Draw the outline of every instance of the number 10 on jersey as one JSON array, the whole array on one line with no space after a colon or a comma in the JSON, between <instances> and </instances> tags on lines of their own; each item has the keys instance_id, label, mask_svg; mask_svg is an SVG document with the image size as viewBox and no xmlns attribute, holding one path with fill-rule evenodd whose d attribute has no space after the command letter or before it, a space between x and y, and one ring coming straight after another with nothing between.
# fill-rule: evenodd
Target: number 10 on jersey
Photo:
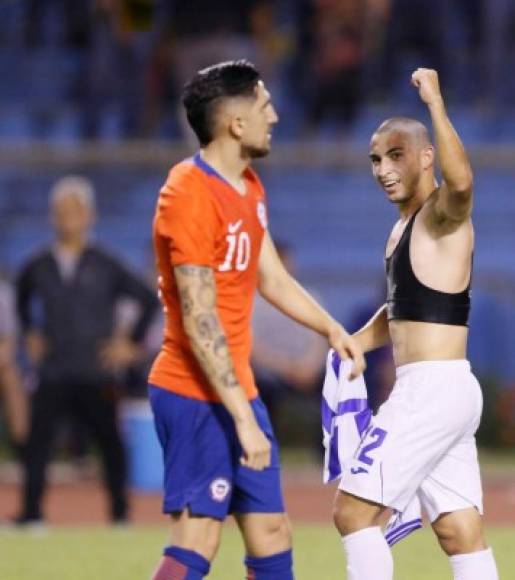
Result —
<instances>
[{"instance_id":1,"label":"number 10 on jersey","mask_svg":"<svg viewBox=\"0 0 515 580\"><path fill-rule=\"evenodd\" d=\"M251 247L249 233L242 231L236 234L229 234L225 237L228 245L226 255L223 263L219 267L219 271L223 272L235 269L239 271L243 271L247 269L250 259Z\"/></svg>"}]
</instances>

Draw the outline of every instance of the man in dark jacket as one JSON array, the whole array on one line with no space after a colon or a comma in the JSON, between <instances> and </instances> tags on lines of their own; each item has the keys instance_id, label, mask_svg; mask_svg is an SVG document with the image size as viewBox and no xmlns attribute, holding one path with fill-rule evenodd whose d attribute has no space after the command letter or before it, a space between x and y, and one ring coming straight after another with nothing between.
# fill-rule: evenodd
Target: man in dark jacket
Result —
<instances>
[{"instance_id":1,"label":"man in dark jacket","mask_svg":"<svg viewBox=\"0 0 515 580\"><path fill-rule=\"evenodd\" d=\"M50 457L52 443L61 417L66 414L82 421L89 429L98 444L104 465L105 481L111 500L110 518L114 522L121 522L127 519L126 470L125 454L118 426L115 384L115 377L139 357L139 346L157 306L157 299L147 286L101 248L90 243L88 238L95 216L94 192L90 183L81 177L65 177L56 183L50 194L50 211L56 241L30 260L20 273L17 286L18 310L28 356L37 371L38 383L31 402L31 423L25 454L25 474L22 511L17 521L22 525L42 521L41 501L45 485L45 469ZM125 337L115 332L116 303L123 297L129 297L139 303L139 317L133 326L131 336Z\"/></svg>"}]
</instances>

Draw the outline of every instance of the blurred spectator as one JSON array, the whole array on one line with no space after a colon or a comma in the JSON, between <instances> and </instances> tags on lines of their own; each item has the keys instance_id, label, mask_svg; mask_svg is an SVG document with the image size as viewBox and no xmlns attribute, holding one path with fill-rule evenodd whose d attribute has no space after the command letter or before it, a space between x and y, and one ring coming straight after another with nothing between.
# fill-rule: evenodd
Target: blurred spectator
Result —
<instances>
[{"instance_id":1,"label":"blurred spectator","mask_svg":"<svg viewBox=\"0 0 515 580\"><path fill-rule=\"evenodd\" d=\"M137 361L128 368L124 380L124 390L129 398L144 398L147 402L148 394L148 377L150 368L162 346L164 327L164 312L162 307L156 310L147 330L141 345L141 353ZM118 303L115 317L116 333L127 336L130 332L139 313L138 305L134 300L124 299ZM158 280L152 242L148 246L143 271L144 278L150 288L154 289L158 296Z\"/></svg>"},{"instance_id":2,"label":"blurred spectator","mask_svg":"<svg viewBox=\"0 0 515 580\"><path fill-rule=\"evenodd\" d=\"M515 93L515 85L513 81L513 73L515 41L515 3L511 0L483 0L482 10L483 14L484 52L486 58L484 84L487 90L487 98L493 112L501 117L508 104L512 104Z\"/></svg>"},{"instance_id":3,"label":"blurred spectator","mask_svg":"<svg viewBox=\"0 0 515 580\"><path fill-rule=\"evenodd\" d=\"M179 88L198 70L217 62L234 59L243 58L259 62L259 49L271 26L270 2L265 0L225 0L222 7L209 0L174 0L170 15L170 24L174 47L174 69Z\"/></svg>"},{"instance_id":4,"label":"blurred spectator","mask_svg":"<svg viewBox=\"0 0 515 580\"><path fill-rule=\"evenodd\" d=\"M445 34L448 38L446 42L446 62L448 69L448 92L453 95L456 102L467 104L477 102L478 97L482 97L485 89L483 65L484 65L482 20L483 14L483 0L458 0L447 7L447 23L445 27Z\"/></svg>"},{"instance_id":5,"label":"blurred spectator","mask_svg":"<svg viewBox=\"0 0 515 580\"><path fill-rule=\"evenodd\" d=\"M302 393L311 397L320 393L322 383L321 379L324 367L327 350L327 342L323 337L316 334L287 317L263 299L257 294L255 302L253 318L253 348L251 362L260 394L267 407L275 429L278 422L278 414L281 402L290 393ZM275 242L280 257L289 272L293 273L294 267L291 254L287 244ZM309 289L310 293L320 300L316 293ZM319 429L316 430L316 440L319 441Z\"/></svg>"},{"instance_id":6,"label":"blurred spectator","mask_svg":"<svg viewBox=\"0 0 515 580\"><path fill-rule=\"evenodd\" d=\"M89 138L100 137L106 112L112 112L114 105L119 107L122 136L131 138L144 136L148 129L146 106L149 99L151 61L154 44L153 26L155 13L153 0L92 0L89 21L84 24L91 29L89 47L83 63L82 82L78 90L83 109L82 128L83 136Z\"/></svg>"},{"instance_id":7,"label":"blurred spectator","mask_svg":"<svg viewBox=\"0 0 515 580\"><path fill-rule=\"evenodd\" d=\"M91 4L90 0L83 0L78 2L74 0L26 0L26 6L25 29L24 31L25 44L30 47L36 47L54 44L60 44L69 48L82 47L89 41L90 28L88 18L88 12Z\"/></svg>"},{"instance_id":8,"label":"blurred spectator","mask_svg":"<svg viewBox=\"0 0 515 580\"><path fill-rule=\"evenodd\" d=\"M18 447L22 445L27 435L27 411L26 396L22 386L19 372L16 363L16 353L17 335L14 294L10 285L5 279L0 279L0 393L4 409L4 413L11 439Z\"/></svg>"},{"instance_id":9,"label":"blurred spectator","mask_svg":"<svg viewBox=\"0 0 515 580\"><path fill-rule=\"evenodd\" d=\"M56 239L52 246L43 250L28 262L19 275L17 291L18 307L28 355L38 374L38 385L32 397L30 431L25 453L25 476L22 511L18 519L19 524L38 522L42 519L41 501L45 483L45 472L60 419L65 413L86 424L98 444L104 464L105 478L111 501L110 517L113 522L125 521L127 517L126 474L125 452L118 428L116 378L139 357L140 346L157 305L154 293L141 281L101 248L91 243L88 238L94 219L94 193L90 182L80 177L66 177L56 183L50 195L51 217ZM115 305L124 295L138 301L141 310L130 337L114 334Z\"/></svg>"},{"instance_id":10,"label":"blurred spectator","mask_svg":"<svg viewBox=\"0 0 515 580\"><path fill-rule=\"evenodd\" d=\"M351 125L357 114L360 101L363 97L361 93L362 70L364 58L364 28L366 13L366 3L359 0L303 0L300 5L299 42L298 40L300 64L299 71L303 74L308 102L307 111L307 121L309 129L314 130L325 120L338 120L345 127Z\"/></svg>"},{"instance_id":11,"label":"blurred spectator","mask_svg":"<svg viewBox=\"0 0 515 580\"><path fill-rule=\"evenodd\" d=\"M399 79L400 73L404 73L403 65L412 71L414 65L413 58L406 63L406 59L416 54L415 67L435 68L438 72L441 84L445 86L447 79L446 54L448 25L449 21L448 14L449 7L446 0L390 0L390 9L387 23L382 63L380 84L386 89L386 94L391 95L396 83Z\"/></svg>"},{"instance_id":12,"label":"blurred spectator","mask_svg":"<svg viewBox=\"0 0 515 580\"><path fill-rule=\"evenodd\" d=\"M218 62L237 59L247 59L253 61L264 75L266 67L264 60L266 40L272 31L273 14L271 0L224 0L223 4L209 0L174 0L169 6L162 41L161 51L169 56L167 60L174 87L173 94L179 94L184 84L195 72ZM190 135L182 116L180 120L185 135Z\"/></svg>"}]
</instances>

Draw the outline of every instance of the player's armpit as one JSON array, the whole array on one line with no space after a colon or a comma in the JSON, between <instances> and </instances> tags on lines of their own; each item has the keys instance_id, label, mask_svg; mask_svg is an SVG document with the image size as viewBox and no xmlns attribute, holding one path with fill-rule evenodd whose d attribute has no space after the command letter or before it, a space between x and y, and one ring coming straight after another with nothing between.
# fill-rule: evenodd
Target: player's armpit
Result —
<instances>
[{"instance_id":1,"label":"player's armpit","mask_svg":"<svg viewBox=\"0 0 515 580\"><path fill-rule=\"evenodd\" d=\"M434 199L430 205L431 212L434 223L440 228L446 225L449 229L453 230L462 223L469 219L472 211L473 202L472 195L472 189L468 190L454 192L450 192L445 181L434 193Z\"/></svg>"}]
</instances>

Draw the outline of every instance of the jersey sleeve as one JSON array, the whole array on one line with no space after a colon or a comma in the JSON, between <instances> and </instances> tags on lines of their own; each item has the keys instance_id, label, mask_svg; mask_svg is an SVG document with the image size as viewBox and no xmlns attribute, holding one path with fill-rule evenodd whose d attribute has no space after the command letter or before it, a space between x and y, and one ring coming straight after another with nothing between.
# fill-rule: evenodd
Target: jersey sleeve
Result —
<instances>
[{"instance_id":1,"label":"jersey sleeve","mask_svg":"<svg viewBox=\"0 0 515 580\"><path fill-rule=\"evenodd\" d=\"M172 267L185 264L214 267L215 261L215 246L218 217L215 204L208 188L200 179L189 178L189 179L173 180L169 179L160 193L156 224L157 234L167 239Z\"/></svg>"}]
</instances>

